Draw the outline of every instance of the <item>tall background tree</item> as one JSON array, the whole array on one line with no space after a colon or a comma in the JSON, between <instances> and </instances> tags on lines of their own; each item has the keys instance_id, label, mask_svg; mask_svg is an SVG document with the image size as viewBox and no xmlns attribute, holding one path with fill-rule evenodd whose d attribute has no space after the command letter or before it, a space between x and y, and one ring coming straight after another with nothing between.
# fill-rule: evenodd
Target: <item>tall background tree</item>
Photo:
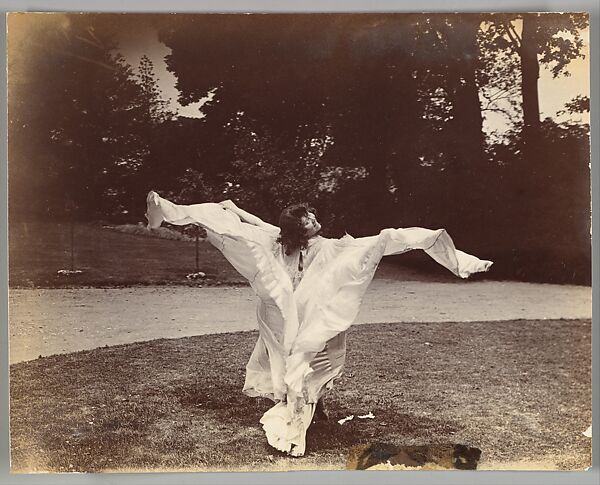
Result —
<instances>
[{"instance_id":1,"label":"tall background tree","mask_svg":"<svg viewBox=\"0 0 600 485\"><path fill-rule=\"evenodd\" d=\"M114 197L119 187L119 179L140 167L138 155L143 148L143 143L131 134L137 121L129 109L141 91L133 79L131 69L115 51L114 40L79 16L45 16L32 28L14 25L15 29L23 28L26 32L9 47L28 53L11 69L9 80L9 164L10 190L17 195L13 209L17 211L31 211L51 217L61 217L67 207L77 212L79 217L100 217L118 210L120 203ZM32 184L28 179L33 175L37 182Z\"/></svg>"},{"instance_id":2,"label":"tall background tree","mask_svg":"<svg viewBox=\"0 0 600 485\"><path fill-rule=\"evenodd\" d=\"M521 95L522 99L523 141L529 156L535 157L536 145L541 136L540 128L541 126L539 100L539 81L541 65L550 69L554 77L569 76L568 68L570 61L581 56L584 43L581 32L588 26L588 15L573 13L524 13L522 14L496 14L492 16L489 31L491 35L490 41L497 50L507 49L518 57L520 65L520 72L514 71L515 77L520 74Z\"/></svg>"},{"instance_id":3,"label":"tall background tree","mask_svg":"<svg viewBox=\"0 0 600 485\"><path fill-rule=\"evenodd\" d=\"M497 14L486 17L480 37L486 74L483 75L487 108L506 111L507 116L518 119L509 135L503 140L490 143L488 150L492 159L500 166L494 171L502 177L504 190L496 190L497 206L501 205L506 216L503 232L507 237L506 244L513 247L511 260L515 266L527 267L535 265L560 266L575 279L586 272L582 269L590 262L590 230L589 127L586 123L558 122L551 118L541 119L538 80L542 69L549 69L554 78L570 75L571 61L584 55L584 32L588 25L587 14L557 13L533 14ZM586 97L580 97L567 105L582 111L589 109L585 102ZM523 263L524 256L520 246L529 247L529 264ZM515 226L521 228L520 235L514 230Z\"/></svg>"}]
</instances>

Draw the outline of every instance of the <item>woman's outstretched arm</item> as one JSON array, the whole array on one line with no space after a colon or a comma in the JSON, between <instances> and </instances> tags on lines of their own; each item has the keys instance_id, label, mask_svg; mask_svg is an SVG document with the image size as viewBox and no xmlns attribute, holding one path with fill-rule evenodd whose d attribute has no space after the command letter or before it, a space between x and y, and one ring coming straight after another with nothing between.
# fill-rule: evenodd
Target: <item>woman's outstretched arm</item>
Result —
<instances>
[{"instance_id":1,"label":"woman's outstretched arm","mask_svg":"<svg viewBox=\"0 0 600 485\"><path fill-rule=\"evenodd\" d=\"M407 228L388 228L381 231L379 235L353 239L349 237L350 241L339 240L344 245L365 245L374 244L378 241L385 242L383 256L401 254L411 250L421 249L437 262L448 269L457 276L465 278L474 273L488 271L493 263L487 260L483 260L457 249L452 239L444 229L433 230L419 227L411 227Z\"/></svg>"},{"instance_id":2,"label":"woman's outstretched arm","mask_svg":"<svg viewBox=\"0 0 600 485\"><path fill-rule=\"evenodd\" d=\"M247 279L259 297L274 302L287 317L292 319L292 329L297 323L297 315L294 317L293 289L292 284L285 270L275 259L272 253L272 248L279 232L279 228L263 222L258 218L236 207L233 203L225 202L224 205L216 203L207 203L188 205L176 204L159 196L157 192L151 191L147 197L147 208L146 213L149 229L158 228L164 221L177 225L195 224L206 228L208 242L215 246L240 274ZM234 211L233 206L241 212ZM262 222L261 226L253 225ZM249 220L254 223L245 222Z\"/></svg>"},{"instance_id":3,"label":"woman's outstretched arm","mask_svg":"<svg viewBox=\"0 0 600 485\"><path fill-rule=\"evenodd\" d=\"M226 200L219 203L222 207L235 213L243 222L269 230L273 231L277 231L278 227L268 223L256 216L238 207L232 200Z\"/></svg>"}]
</instances>

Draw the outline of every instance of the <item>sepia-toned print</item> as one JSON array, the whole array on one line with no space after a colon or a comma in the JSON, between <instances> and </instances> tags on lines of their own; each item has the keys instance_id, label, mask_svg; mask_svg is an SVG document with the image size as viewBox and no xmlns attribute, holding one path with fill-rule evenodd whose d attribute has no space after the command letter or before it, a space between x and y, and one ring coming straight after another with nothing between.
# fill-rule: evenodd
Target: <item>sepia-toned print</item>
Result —
<instances>
[{"instance_id":1,"label":"sepia-toned print","mask_svg":"<svg viewBox=\"0 0 600 485\"><path fill-rule=\"evenodd\" d=\"M102 472L354 470L582 470L591 466L591 261L589 19L586 13L511 13L205 14L11 13L8 17L9 316L11 471L17 473Z\"/></svg>"}]
</instances>

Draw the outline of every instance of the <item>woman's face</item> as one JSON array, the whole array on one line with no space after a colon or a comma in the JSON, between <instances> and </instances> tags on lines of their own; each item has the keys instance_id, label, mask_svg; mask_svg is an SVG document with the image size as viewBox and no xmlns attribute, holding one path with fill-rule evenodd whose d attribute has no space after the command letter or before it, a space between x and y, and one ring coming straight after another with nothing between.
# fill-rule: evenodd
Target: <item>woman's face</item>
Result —
<instances>
[{"instance_id":1,"label":"woman's face","mask_svg":"<svg viewBox=\"0 0 600 485\"><path fill-rule=\"evenodd\" d=\"M314 236L320 231L321 227L320 223L316 219L315 213L309 212L306 217L302 217L301 221L304 228L306 232L306 234L309 238Z\"/></svg>"}]
</instances>

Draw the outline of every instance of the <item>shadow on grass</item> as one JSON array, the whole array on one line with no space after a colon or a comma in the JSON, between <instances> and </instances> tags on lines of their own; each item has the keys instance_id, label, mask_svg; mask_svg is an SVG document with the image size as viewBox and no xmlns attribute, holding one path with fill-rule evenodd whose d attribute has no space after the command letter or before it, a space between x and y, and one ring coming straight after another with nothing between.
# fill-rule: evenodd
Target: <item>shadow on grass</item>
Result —
<instances>
[{"instance_id":1,"label":"shadow on grass","mask_svg":"<svg viewBox=\"0 0 600 485\"><path fill-rule=\"evenodd\" d=\"M242 426L253 426L257 424L262 416L273 404L271 400L260 398L251 398L241 393L241 386L228 384L222 386L208 387L197 384L193 386L183 386L173 391L173 397L179 400L182 409L193 410L209 410L214 413L218 420L224 423L236 423Z\"/></svg>"},{"instance_id":2,"label":"shadow on grass","mask_svg":"<svg viewBox=\"0 0 600 485\"><path fill-rule=\"evenodd\" d=\"M377 419L354 420L341 425L337 421L339 416L343 417L351 415L354 411L333 401L328 407L336 418L327 421L314 423L309 429L307 435L307 452L334 452L341 449L348 450L355 445L366 445L378 441L387 436L394 436L393 440L410 441L417 441L422 438L440 435L447 436L458 429L458 425L447 421L397 412L394 408L377 409Z\"/></svg>"}]
</instances>

